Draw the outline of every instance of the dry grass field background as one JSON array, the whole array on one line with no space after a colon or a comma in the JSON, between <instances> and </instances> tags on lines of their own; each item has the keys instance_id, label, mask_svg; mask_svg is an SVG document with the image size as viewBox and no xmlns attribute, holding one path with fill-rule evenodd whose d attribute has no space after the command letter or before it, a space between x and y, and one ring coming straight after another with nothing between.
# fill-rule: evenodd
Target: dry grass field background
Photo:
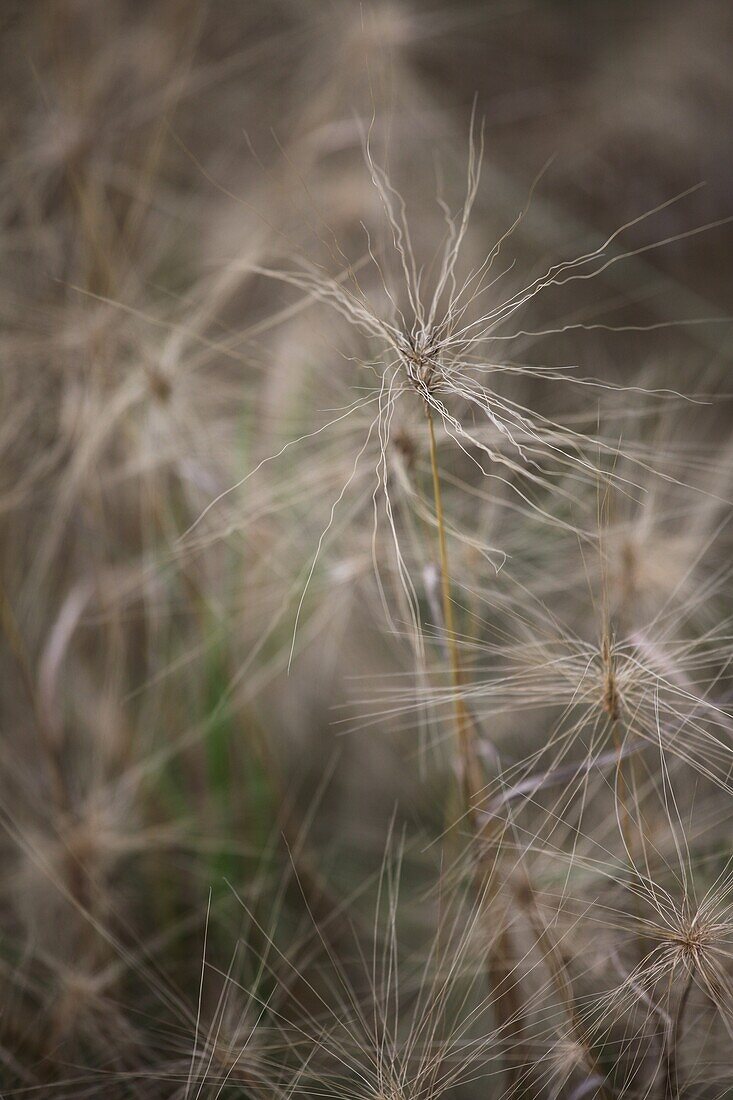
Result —
<instances>
[{"instance_id":1,"label":"dry grass field background","mask_svg":"<svg viewBox=\"0 0 733 1100\"><path fill-rule=\"evenodd\" d=\"M733 423L731 419L733 7L723 1L625 0L6 0L0 7L2 191L0 434L0 1097L200 1099L449 1100L733 1098Z\"/></svg>"}]
</instances>

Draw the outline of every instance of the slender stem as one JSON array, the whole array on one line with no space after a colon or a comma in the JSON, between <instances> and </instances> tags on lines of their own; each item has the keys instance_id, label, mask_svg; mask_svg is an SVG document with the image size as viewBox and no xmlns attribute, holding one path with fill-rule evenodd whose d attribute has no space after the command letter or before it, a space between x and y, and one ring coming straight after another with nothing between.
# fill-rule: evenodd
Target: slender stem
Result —
<instances>
[{"instance_id":1,"label":"slender stem","mask_svg":"<svg viewBox=\"0 0 733 1100\"><path fill-rule=\"evenodd\" d=\"M525 882L522 894L522 899L527 909L527 915L537 943L549 972L552 984L563 1007L572 1038L577 1042L590 1076L599 1078L598 1086L593 1095L602 1100L608 1100L609 1094L604 1084L604 1076L598 1065L584 1033L582 1021L579 1015L569 967L569 961L560 945L555 939L542 914L528 876L525 869Z\"/></svg>"},{"instance_id":2,"label":"slender stem","mask_svg":"<svg viewBox=\"0 0 733 1100\"><path fill-rule=\"evenodd\" d=\"M679 1046L682 1034L684 1014L694 982L694 974L690 971L678 1003L674 1019L669 1028L665 1064L665 1073L663 1083L663 1100L677 1100L680 1094L679 1083Z\"/></svg>"},{"instance_id":3,"label":"slender stem","mask_svg":"<svg viewBox=\"0 0 733 1100\"><path fill-rule=\"evenodd\" d=\"M438 536L440 564L442 605L445 633L451 668L451 675L454 694L454 716L457 748L461 772L461 782L468 806L473 807L483 785L471 733L471 723L461 693L464 681L454 623L449 562L434 423L430 406L426 403L425 407L429 433L433 494Z\"/></svg>"},{"instance_id":4,"label":"slender stem","mask_svg":"<svg viewBox=\"0 0 733 1100\"><path fill-rule=\"evenodd\" d=\"M635 788L633 772L633 760L625 761L623 751L623 738L619 719L614 718L612 722L611 733L617 756L617 775L619 799L621 812L621 831L632 873L636 870L634 855L634 819L630 806Z\"/></svg>"},{"instance_id":5,"label":"slender stem","mask_svg":"<svg viewBox=\"0 0 733 1100\"><path fill-rule=\"evenodd\" d=\"M461 695L464 681L454 622L448 550L434 425L431 407L426 403L425 410L428 423L434 506L438 533L443 621L445 640L450 662L452 682L455 697L454 712L457 750L460 769L462 794L469 812L475 839L484 845L491 834L504 827L494 819L489 827L480 828L474 814L484 785L474 740L475 727ZM507 1087L515 1090L522 1075L525 1058L522 1053L524 1021L516 981L512 980L513 966L511 961L513 954L511 933L502 915L497 938L489 950L486 976L491 990L499 1028L508 1041L505 1055ZM491 860L479 859L476 866L476 887L483 908L490 909L498 892L498 877L495 873L500 843L499 838L493 867L489 867Z\"/></svg>"}]
</instances>

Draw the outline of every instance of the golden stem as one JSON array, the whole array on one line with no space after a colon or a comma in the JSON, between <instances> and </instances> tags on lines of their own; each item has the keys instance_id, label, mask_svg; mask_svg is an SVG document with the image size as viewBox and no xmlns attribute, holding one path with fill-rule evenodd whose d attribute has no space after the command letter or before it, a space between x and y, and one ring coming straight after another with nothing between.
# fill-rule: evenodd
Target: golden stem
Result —
<instances>
[{"instance_id":1,"label":"golden stem","mask_svg":"<svg viewBox=\"0 0 733 1100\"><path fill-rule=\"evenodd\" d=\"M634 834L633 829L634 819L629 805L632 799L633 775L631 784L629 783L623 753L623 740L619 727L619 721L614 718L612 726L612 736L617 755L617 768L619 799L621 810L621 833L631 865L632 872L635 868L633 854ZM627 762L633 769L633 761Z\"/></svg>"},{"instance_id":2,"label":"golden stem","mask_svg":"<svg viewBox=\"0 0 733 1100\"><path fill-rule=\"evenodd\" d=\"M438 535L441 582L441 593L445 635L451 668L451 676L455 699L454 712L456 739L463 789L469 808L474 806L483 785L471 733L471 725L461 694L463 686L463 676L457 639L454 624L449 562L434 423L430 406L426 403L426 416L428 422L434 505Z\"/></svg>"},{"instance_id":3,"label":"golden stem","mask_svg":"<svg viewBox=\"0 0 733 1100\"><path fill-rule=\"evenodd\" d=\"M461 695L464 680L454 622L448 550L433 416L430 407L426 402L425 410L428 423L434 506L438 535L444 634L450 661L452 682L455 698L454 710L457 750L461 775L462 794L469 813L475 840L488 851L496 844L494 864L485 855L476 862L475 875L477 893L487 914L496 901L499 889L498 860L505 823L492 819L482 826L476 819L475 811L484 785L483 776L475 746L475 727ZM512 980L513 936L502 915L497 939L489 949L486 976L492 993L498 1025L508 1040L508 1049L505 1054L505 1068L507 1084L510 1089L516 1088L526 1059L522 1052L524 1025L517 982Z\"/></svg>"}]
</instances>

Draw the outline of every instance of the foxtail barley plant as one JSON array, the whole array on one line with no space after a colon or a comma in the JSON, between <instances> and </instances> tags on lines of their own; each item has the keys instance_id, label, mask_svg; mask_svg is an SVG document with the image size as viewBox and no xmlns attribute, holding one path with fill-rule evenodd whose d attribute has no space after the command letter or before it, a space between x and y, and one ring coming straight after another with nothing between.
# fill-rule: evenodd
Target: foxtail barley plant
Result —
<instances>
[{"instance_id":1,"label":"foxtail barley plant","mask_svg":"<svg viewBox=\"0 0 733 1100\"><path fill-rule=\"evenodd\" d=\"M0 968L0 1096L161 1100L718 1100L733 1095L733 572L730 389L730 67L724 46L733 28L728 4L569 5L385 0L355 3L39 0L0 11L3 99L0 625L2 674Z\"/></svg>"}]
</instances>

